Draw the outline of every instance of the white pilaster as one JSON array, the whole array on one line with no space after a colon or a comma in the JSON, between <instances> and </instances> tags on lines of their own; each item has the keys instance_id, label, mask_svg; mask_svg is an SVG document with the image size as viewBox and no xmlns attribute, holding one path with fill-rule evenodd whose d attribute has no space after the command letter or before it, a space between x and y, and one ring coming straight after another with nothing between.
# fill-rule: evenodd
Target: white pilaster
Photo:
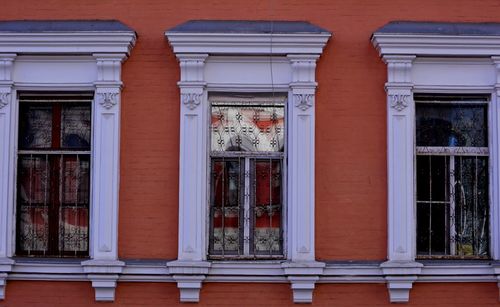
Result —
<instances>
[{"instance_id":1,"label":"white pilaster","mask_svg":"<svg viewBox=\"0 0 500 307\"><path fill-rule=\"evenodd\" d=\"M14 262L9 258L13 255L11 246L12 242L11 233L12 235L14 205L13 190L13 169L14 149L13 136L14 132L13 125L13 114L15 109L13 103L15 96L13 88L12 70L16 54L0 54L0 300L5 298L5 289L7 273L11 271Z\"/></svg>"},{"instance_id":2,"label":"white pilaster","mask_svg":"<svg viewBox=\"0 0 500 307\"><path fill-rule=\"evenodd\" d=\"M320 55L288 55L292 70L292 81L290 85L290 92L288 110L289 134L294 137L288 138L288 197L288 227L289 231L288 240L289 263L284 263L283 267L293 289L294 303L312 303L312 294L315 284L325 265L324 263L315 262L314 231L315 197L314 193L315 165L315 92L317 84L315 80L316 61Z\"/></svg>"},{"instance_id":3,"label":"white pilaster","mask_svg":"<svg viewBox=\"0 0 500 307\"><path fill-rule=\"evenodd\" d=\"M118 275L122 270L124 263L118 260L118 226L120 139L120 94L122 85L121 78L121 63L126 58L126 54L94 54L97 64L97 77L94 83L96 88L93 106L93 129L92 156L93 160L92 177L92 208L90 250L91 260L81 262L87 275L96 291L96 300L103 301L113 301L116 282Z\"/></svg>"},{"instance_id":4,"label":"white pilaster","mask_svg":"<svg viewBox=\"0 0 500 307\"><path fill-rule=\"evenodd\" d=\"M178 83L180 90L181 117L180 122L180 146L179 219L178 259L173 262L168 262L168 266L176 281L179 289L181 302L197 302L199 298L199 292L203 281L210 265L206 260L205 238L207 186L207 159L208 155L207 148L207 134L209 106L207 101L206 83L204 79L204 70L207 54L177 54L181 70L181 79Z\"/></svg>"},{"instance_id":5,"label":"white pilaster","mask_svg":"<svg viewBox=\"0 0 500 307\"><path fill-rule=\"evenodd\" d=\"M490 124L489 133L491 134L490 141L491 151L492 155L490 156L491 170L490 174L491 186L490 214L491 218L490 226L491 228L491 256L496 262L492 265L498 281L497 284L499 288L499 301L500 299L500 215L500 140L500 106L498 105L500 102L500 56L493 56L492 58L496 74L496 82L494 86L495 91L493 93L489 109Z\"/></svg>"},{"instance_id":6,"label":"white pilaster","mask_svg":"<svg viewBox=\"0 0 500 307\"><path fill-rule=\"evenodd\" d=\"M494 86L494 91L489 108L490 125L489 130L490 138L491 154L490 158L491 168L491 198L490 202L491 230L491 255L494 260L500 260L500 188L500 108L498 104L500 103L500 56L494 56L492 58L496 74L496 82Z\"/></svg>"},{"instance_id":7,"label":"white pilaster","mask_svg":"<svg viewBox=\"0 0 500 307\"><path fill-rule=\"evenodd\" d=\"M388 80L386 84L387 100L387 111L388 185L388 261L382 264L381 268L386 279L391 302L409 302L409 292L421 269L422 265L415 262L415 226L414 191L414 147L415 105L413 99L411 73L412 63L416 56L390 56L383 57L388 67Z\"/></svg>"}]
</instances>

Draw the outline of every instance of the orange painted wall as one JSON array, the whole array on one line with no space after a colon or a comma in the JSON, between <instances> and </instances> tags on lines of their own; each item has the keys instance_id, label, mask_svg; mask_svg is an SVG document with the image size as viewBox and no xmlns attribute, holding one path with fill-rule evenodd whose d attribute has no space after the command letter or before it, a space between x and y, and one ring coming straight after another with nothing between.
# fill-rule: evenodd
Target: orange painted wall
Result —
<instances>
[{"instance_id":1,"label":"orange painted wall","mask_svg":"<svg viewBox=\"0 0 500 307\"><path fill-rule=\"evenodd\" d=\"M168 1L158 0L48 0L44 1L26 0L6 1L1 2L0 20L21 19L118 19L135 29L139 36L138 42L123 70L124 90L122 98L121 179L119 228L119 255L123 258L176 258L177 248L179 117L179 93L176 84L179 77L178 63L163 36L165 30L190 19L248 19L307 20L335 33L319 62L317 73L319 88L317 96L316 195L316 255L321 260L369 259L382 261L386 256L386 122L384 87L386 68L369 41L372 31L392 20L491 21L497 21L500 4L497 0L483 0L472 3L467 0L434 1L430 0L383 0L367 1L323 0L295 1L199 0Z\"/></svg>"},{"instance_id":2,"label":"orange painted wall","mask_svg":"<svg viewBox=\"0 0 500 307\"><path fill-rule=\"evenodd\" d=\"M174 283L119 283L116 293L116 300L113 304L97 303L93 300L93 291L89 282L45 282L9 281L7 291L7 299L0 303L1 307L13 306L48 307L70 306L74 307L93 306L187 306L178 302L178 292ZM200 303L192 306L297 306L292 303L291 292L288 285L282 284L243 284L207 283L202 289ZM494 306L498 305L498 289L495 283L472 283L434 284L420 283L415 285L411 293L411 300L406 306L434 306L445 307ZM388 302L388 294L384 284L321 284L316 287L313 306L334 306L338 307L349 306L395 306Z\"/></svg>"},{"instance_id":3,"label":"orange painted wall","mask_svg":"<svg viewBox=\"0 0 500 307\"><path fill-rule=\"evenodd\" d=\"M316 102L316 255L319 260L382 260L386 258L386 118L384 84L386 77L386 68L369 41L371 33L391 20L460 21L499 21L500 2L496 0L471 1L467 0L295 0L291 1L275 0L181 0L71 0L5 0L1 2L0 20L37 19L118 19L136 30L139 38L130 58L123 66L123 79L125 86L122 97L121 174L119 229L119 254L121 258L177 258L179 111L179 93L176 83L179 77L178 63L163 35L165 30L191 19L307 20L334 33L319 62L317 70L318 90ZM90 283L34 282L9 281L6 300L0 306L83 306L95 304ZM411 306L488 306L497 303L498 288L492 284L417 284L411 294ZM259 301L269 305L291 304L291 292L288 285L206 284L202 290L202 305L231 305L238 299L238 305L256 305ZM347 285L318 285L315 297L316 305L348 306L357 303L371 306L388 305L388 295L384 285L351 284ZM161 305L170 306L178 303L178 291L173 283L119 283L116 305L144 306L144 299L152 306ZM241 293L247 294L241 302Z\"/></svg>"}]
</instances>

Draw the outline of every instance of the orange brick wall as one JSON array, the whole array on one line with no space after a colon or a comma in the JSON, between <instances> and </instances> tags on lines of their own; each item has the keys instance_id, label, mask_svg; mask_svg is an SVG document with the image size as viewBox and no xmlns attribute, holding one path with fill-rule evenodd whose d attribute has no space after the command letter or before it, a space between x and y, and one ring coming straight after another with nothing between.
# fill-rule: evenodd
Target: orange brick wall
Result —
<instances>
[{"instance_id":1,"label":"orange brick wall","mask_svg":"<svg viewBox=\"0 0 500 307\"><path fill-rule=\"evenodd\" d=\"M93 290L89 282L53 282L9 281L7 291L7 299L0 303L1 307L19 306L42 307L61 307L70 306L74 307L93 306L166 306L187 305L178 303L178 292L174 283L119 283L116 292L116 300L113 304L97 303L93 300ZM283 284L243 284L207 283L202 289L200 303L192 306L298 306L293 304L289 285ZM411 293L411 300L406 306L468 307L493 306L498 306L498 287L493 283L475 283L465 284L461 283L437 284L420 283L415 285ZM388 295L385 285L381 284L319 284L315 291L314 302L311 306L334 306L338 307L347 306L395 306L388 302Z\"/></svg>"},{"instance_id":2,"label":"orange brick wall","mask_svg":"<svg viewBox=\"0 0 500 307\"><path fill-rule=\"evenodd\" d=\"M307 0L254 0L140 0L5 0L1 2L0 20L37 19L118 19L136 30L140 38L123 68L124 89L122 98L121 171L119 230L119 254L121 258L176 258L177 248L179 118L178 64L163 35L165 30L191 19L307 20L334 33L321 58L317 70L318 88L316 114L316 255L319 260L384 260L386 255L386 118L384 84L386 77L386 68L369 41L372 31L392 20L461 21L499 21L500 2L496 0L471 1L467 0ZM0 306L79 306L95 304L90 283L34 282L9 281L6 300ZM485 306L495 304L498 295L496 285L492 284L417 284L412 292L411 306ZM291 303L291 292L288 285L206 284L202 291L202 305L220 305L235 302L244 305ZM388 304L388 295L384 285L319 285L315 297L317 305L347 305L357 303L372 306ZM169 306L178 303L178 292L172 283L130 284L118 285L116 305L142 306L146 298L152 306L160 305ZM241 293L247 293L242 302Z\"/></svg>"}]
</instances>

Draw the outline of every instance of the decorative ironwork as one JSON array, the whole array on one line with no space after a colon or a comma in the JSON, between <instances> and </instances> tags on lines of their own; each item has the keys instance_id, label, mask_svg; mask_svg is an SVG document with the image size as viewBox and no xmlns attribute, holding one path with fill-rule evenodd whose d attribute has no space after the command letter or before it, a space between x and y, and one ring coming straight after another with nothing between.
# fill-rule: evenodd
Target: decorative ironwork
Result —
<instances>
[{"instance_id":1,"label":"decorative ironwork","mask_svg":"<svg viewBox=\"0 0 500 307\"><path fill-rule=\"evenodd\" d=\"M267 106L263 105L257 106L247 106L214 105L212 109L211 138L211 147L212 151L220 151L273 152L280 152L284 150L284 136L283 132L284 122L284 105Z\"/></svg>"}]
</instances>

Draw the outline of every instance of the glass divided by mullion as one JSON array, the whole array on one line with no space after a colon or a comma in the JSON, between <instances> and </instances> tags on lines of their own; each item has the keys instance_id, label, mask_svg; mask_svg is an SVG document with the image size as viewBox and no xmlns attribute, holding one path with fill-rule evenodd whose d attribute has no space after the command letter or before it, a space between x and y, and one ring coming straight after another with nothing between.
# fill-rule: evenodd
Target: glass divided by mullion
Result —
<instances>
[{"instance_id":1,"label":"glass divided by mullion","mask_svg":"<svg viewBox=\"0 0 500 307\"><path fill-rule=\"evenodd\" d=\"M63 105L61 115L61 135L62 133L61 142L61 147L66 148L88 150L90 149L91 137L91 112L90 105L74 104L70 105Z\"/></svg>"},{"instance_id":2,"label":"glass divided by mullion","mask_svg":"<svg viewBox=\"0 0 500 307\"><path fill-rule=\"evenodd\" d=\"M19 135L19 149L48 149L52 147L52 134L53 124L52 126L53 118L53 110L52 105L44 103L33 104L21 103L20 108Z\"/></svg>"},{"instance_id":3,"label":"glass divided by mullion","mask_svg":"<svg viewBox=\"0 0 500 307\"><path fill-rule=\"evenodd\" d=\"M212 177L211 194L211 224L212 224L210 248L213 254L221 254L238 255L243 253L242 230L242 226L243 200L242 185L244 182L244 163L240 163L239 159L231 160L221 160L212 160L212 169L211 173Z\"/></svg>"},{"instance_id":4,"label":"glass divided by mullion","mask_svg":"<svg viewBox=\"0 0 500 307\"><path fill-rule=\"evenodd\" d=\"M254 253L258 255L282 255L282 228L281 224L282 220L282 159L259 159L255 161L255 194L253 207L254 223L254 234L253 241Z\"/></svg>"},{"instance_id":5,"label":"glass divided by mullion","mask_svg":"<svg viewBox=\"0 0 500 307\"><path fill-rule=\"evenodd\" d=\"M486 104L452 103L447 104L431 103L418 103L416 110L416 146L423 146L465 147L488 147L487 119L487 108Z\"/></svg>"}]
</instances>

